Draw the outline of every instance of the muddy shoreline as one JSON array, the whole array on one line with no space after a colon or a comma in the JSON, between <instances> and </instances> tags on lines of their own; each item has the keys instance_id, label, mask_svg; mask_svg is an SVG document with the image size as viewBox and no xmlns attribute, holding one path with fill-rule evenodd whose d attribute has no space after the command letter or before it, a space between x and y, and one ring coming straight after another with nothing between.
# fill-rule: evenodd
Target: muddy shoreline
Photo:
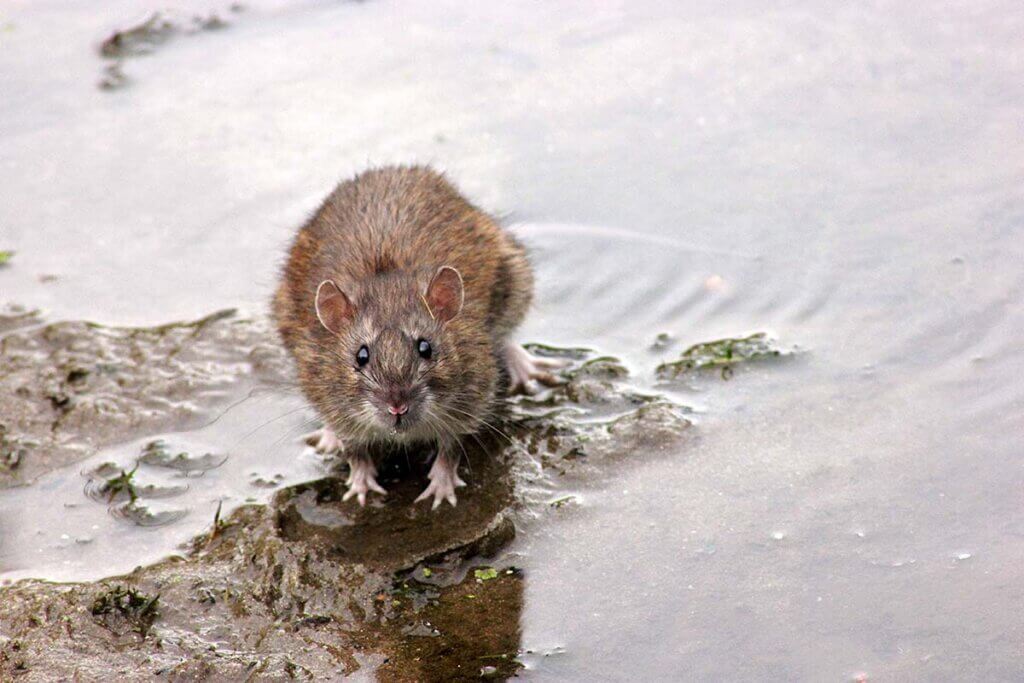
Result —
<instances>
[{"instance_id":1,"label":"muddy shoreline","mask_svg":"<svg viewBox=\"0 0 1024 683\"><path fill-rule=\"evenodd\" d=\"M56 583L26 578L0 586L0 673L31 681L68 677L185 680L216 678L281 679L363 675L389 680L508 678L521 666L520 620L526 576L502 551L524 525L573 503L567 486L621 466L624 459L674 452L689 433L685 410L662 397L636 391L622 362L587 350L537 347L533 350L570 359L562 384L540 395L513 399L498 431L466 442L469 486L460 492L460 506L433 512L412 504L426 474L422 454L387 453L380 479L390 493L362 509L342 501L344 465L335 462L328 477L279 488L267 505L243 505L231 514L212 519L208 530L163 561L96 582ZM30 486L48 473L73 466L107 445L199 425L255 388L284 391L290 384L290 365L265 321L222 311L196 321L145 328L113 328L78 322L47 324L32 313L14 311L0 340L0 390L3 399L1 487ZM160 489L134 482L135 470L111 464L89 481L112 512L144 508ZM202 460L150 441L137 461L202 476ZM122 513L121 524L141 524L142 517Z\"/></svg>"}]
</instances>

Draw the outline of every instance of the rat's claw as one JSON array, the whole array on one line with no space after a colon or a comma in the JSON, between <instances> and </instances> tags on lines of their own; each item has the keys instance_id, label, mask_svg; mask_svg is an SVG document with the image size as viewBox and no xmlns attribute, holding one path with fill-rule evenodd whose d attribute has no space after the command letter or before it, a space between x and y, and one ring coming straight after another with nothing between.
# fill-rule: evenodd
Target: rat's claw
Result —
<instances>
[{"instance_id":1,"label":"rat's claw","mask_svg":"<svg viewBox=\"0 0 1024 683\"><path fill-rule=\"evenodd\" d=\"M562 369L570 363L564 359L542 358L533 356L522 347L517 344L509 342L505 348L505 356L509 377L509 393L520 391L527 394L535 394L539 389L538 383L547 386L557 385L560 381L550 370Z\"/></svg>"},{"instance_id":2,"label":"rat's claw","mask_svg":"<svg viewBox=\"0 0 1024 683\"><path fill-rule=\"evenodd\" d=\"M460 480L455 485L447 481L434 480L428 486L413 502L420 502L433 496L433 501L430 509L435 510L441 505L442 501L446 501L454 508L457 504L457 498L454 490L455 486L463 486L466 484Z\"/></svg>"},{"instance_id":3,"label":"rat's claw","mask_svg":"<svg viewBox=\"0 0 1024 683\"><path fill-rule=\"evenodd\" d=\"M303 436L302 439L307 445L314 447L317 452L325 454L338 452L342 449L343 445L339 437L327 426Z\"/></svg>"},{"instance_id":4,"label":"rat's claw","mask_svg":"<svg viewBox=\"0 0 1024 683\"><path fill-rule=\"evenodd\" d=\"M366 489L360 490L353 486L347 490L342 499L343 502L347 501L354 496L357 497L358 502L361 507L365 506L367 493Z\"/></svg>"},{"instance_id":5,"label":"rat's claw","mask_svg":"<svg viewBox=\"0 0 1024 683\"><path fill-rule=\"evenodd\" d=\"M349 487L342 499L343 503L353 497L357 498L360 506L365 506L367 494L371 491L386 495L386 491L376 480L377 470L370 458L351 458L350 463L350 473L346 483Z\"/></svg>"},{"instance_id":6,"label":"rat's claw","mask_svg":"<svg viewBox=\"0 0 1024 683\"><path fill-rule=\"evenodd\" d=\"M448 458L438 456L428 475L431 484L413 501L417 503L433 496L432 510L436 510L440 506L442 501L446 501L454 508L457 504L457 498L455 492L455 488L467 485L457 474L457 464L453 464Z\"/></svg>"}]
</instances>

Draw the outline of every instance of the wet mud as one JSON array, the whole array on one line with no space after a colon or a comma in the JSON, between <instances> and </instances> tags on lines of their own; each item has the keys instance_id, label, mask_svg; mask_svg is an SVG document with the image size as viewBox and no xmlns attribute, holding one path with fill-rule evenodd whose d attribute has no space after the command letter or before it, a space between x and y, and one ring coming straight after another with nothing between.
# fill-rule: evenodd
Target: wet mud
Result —
<instances>
[{"instance_id":1,"label":"wet mud","mask_svg":"<svg viewBox=\"0 0 1024 683\"><path fill-rule=\"evenodd\" d=\"M799 347L785 347L762 331L745 336L726 338L695 344L683 350L677 359L664 362L658 365L655 372L659 380L684 382L696 375L705 375L717 372L724 379L730 379L738 367L743 367L747 364L789 359L802 352ZM670 345L670 338L666 335L659 335L652 346L652 350L660 351Z\"/></svg>"},{"instance_id":2,"label":"wet mud","mask_svg":"<svg viewBox=\"0 0 1024 683\"><path fill-rule=\"evenodd\" d=\"M0 417L0 488L27 483L46 472L84 459L104 445L171 428L187 429L210 419L210 409L243 395L255 385L272 385L287 381L288 364L265 322L238 319L231 310L218 312L199 320L147 328L110 328L79 321L43 324L35 313L14 309L0 317Z\"/></svg>"},{"instance_id":3,"label":"wet mud","mask_svg":"<svg viewBox=\"0 0 1024 683\"><path fill-rule=\"evenodd\" d=\"M573 478L610 472L632 459L677 451L690 430L684 409L662 397L636 391L622 362L584 349L534 348L570 360L559 385L533 396L510 399L506 416L489 433L467 440L459 505L434 511L412 502L426 482L427 452L379 452L387 497L374 496L365 508L343 498L346 465L335 462L328 477L281 488L267 505L244 505L222 519L219 508L207 531L169 558L120 577L60 585L30 578L0 587L0 678L26 680L68 678L136 680L307 679L355 675L393 681L506 679L521 667L520 621L526 575L502 552L537 509L563 506ZM196 321L142 329L105 327L84 323L46 324L30 312L12 311L0 347L0 389L4 402L4 486L29 485L39 475L92 456L102 445L199 425L256 386L288 386L289 366L266 323L221 312ZM163 493L134 481L138 466L203 473L217 457L181 451L173 441L155 438L142 444L133 469L106 464L90 472L83 496L124 508Z\"/></svg>"},{"instance_id":4,"label":"wet mud","mask_svg":"<svg viewBox=\"0 0 1024 683\"><path fill-rule=\"evenodd\" d=\"M117 90L129 84L130 80L124 71L125 60L151 54L163 44L176 37L225 28L228 24L221 13L213 12L204 15L180 16L175 12L155 12L142 21L130 27L114 31L101 42L98 49L100 56L107 61L98 86L104 90ZM227 13L237 13L244 9L241 4L235 3L228 8Z\"/></svg>"}]
</instances>

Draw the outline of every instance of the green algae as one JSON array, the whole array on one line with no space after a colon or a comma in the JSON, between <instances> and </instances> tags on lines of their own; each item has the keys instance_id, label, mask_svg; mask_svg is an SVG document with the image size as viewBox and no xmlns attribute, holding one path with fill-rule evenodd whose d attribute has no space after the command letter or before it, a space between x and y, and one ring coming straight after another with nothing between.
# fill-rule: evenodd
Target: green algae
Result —
<instances>
[{"instance_id":1,"label":"green algae","mask_svg":"<svg viewBox=\"0 0 1024 683\"><path fill-rule=\"evenodd\" d=\"M90 609L90 613L105 623L109 625L109 617L118 616L134 628L143 638L147 636L153 624L159 615L158 604L160 597L159 593L152 596L148 596L133 587L122 585L115 585L95 598Z\"/></svg>"},{"instance_id":2,"label":"green algae","mask_svg":"<svg viewBox=\"0 0 1024 683\"><path fill-rule=\"evenodd\" d=\"M763 332L759 332L744 337L726 338L696 344L683 351L677 360L662 363L657 367L655 372L658 379L665 380L677 379L689 373L704 371L719 371L723 379L729 379L732 375L732 370L737 364L763 361L781 358L793 354L795 350L782 348L776 341Z\"/></svg>"},{"instance_id":3,"label":"green algae","mask_svg":"<svg viewBox=\"0 0 1024 683\"><path fill-rule=\"evenodd\" d=\"M481 582L495 579L498 575L498 571L492 567L487 567L474 570L474 577Z\"/></svg>"},{"instance_id":4,"label":"green algae","mask_svg":"<svg viewBox=\"0 0 1024 683\"><path fill-rule=\"evenodd\" d=\"M100 487L99 492L107 497L107 502L113 502L115 499L123 494L127 496L130 503L135 503L138 498L138 492L134 480L134 476L138 468L138 462L131 470L120 469L120 474L106 480Z\"/></svg>"}]
</instances>

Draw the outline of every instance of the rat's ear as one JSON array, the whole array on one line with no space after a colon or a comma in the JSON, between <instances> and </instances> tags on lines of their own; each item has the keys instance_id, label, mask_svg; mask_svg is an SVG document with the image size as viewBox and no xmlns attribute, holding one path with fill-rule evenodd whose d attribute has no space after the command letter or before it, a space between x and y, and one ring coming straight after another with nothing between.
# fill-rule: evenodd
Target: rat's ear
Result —
<instances>
[{"instance_id":1,"label":"rat's ear","mask_svg":"<svg viewBox=\"0 0 1024 683\"><path fill-rule=\"evenodd\" d=\"M427 289L424 299L429 311L434 318L443 322L447 322L456 317L462 309L464 298L464 290L462 277L457 270L449 266L442 266L433 277Z\"/></svg>"},{"instance_id":2,"label":"rat's ear","mask_svg":"<svg viewBox=\"0 0 1024 683\"><path fill-rule=\"evenodd\" d=\"M317 288L315 304L317 316L321 324L328 330L335 334L339 334L345 323L353 319L355 314L355 308L347 296L338 287L332 280L324 280Z\"/></svg>"}]
</instances>

